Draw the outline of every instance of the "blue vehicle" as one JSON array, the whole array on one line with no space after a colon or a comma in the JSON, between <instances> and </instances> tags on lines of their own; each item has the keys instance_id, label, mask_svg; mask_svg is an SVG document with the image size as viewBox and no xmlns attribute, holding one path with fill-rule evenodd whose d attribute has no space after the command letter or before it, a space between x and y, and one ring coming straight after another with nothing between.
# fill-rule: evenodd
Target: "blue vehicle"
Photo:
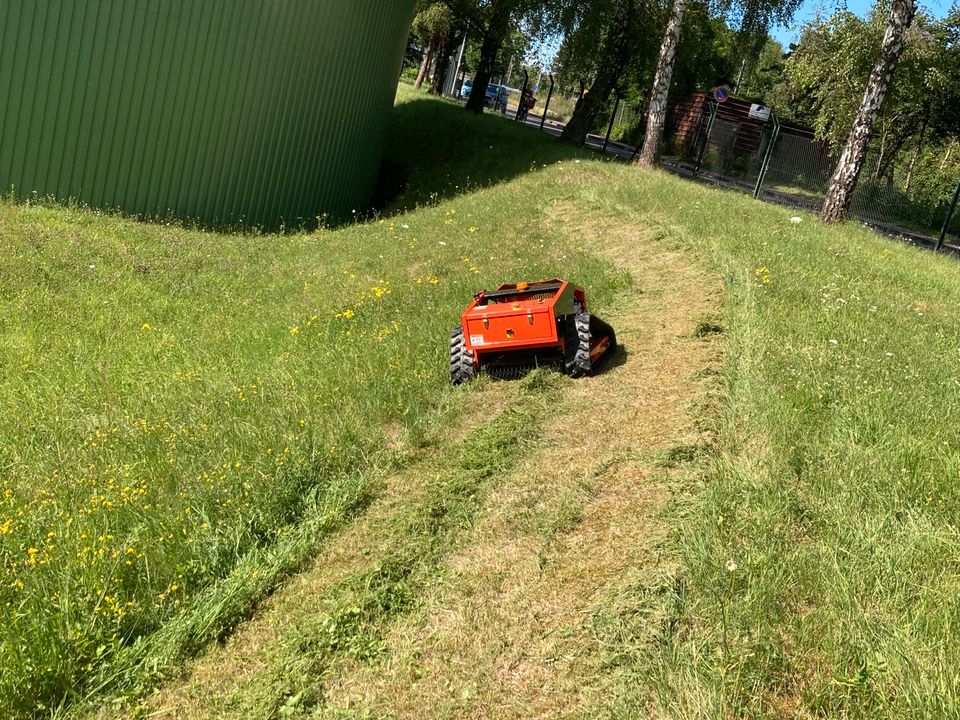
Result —
<instances>
[{"instance_id":1,"label":"blue vehicle","mask_svg":"<svg viewBox=\"0 0 960 720\"><path fill-rule=\"evenodd\" d=\"M508 92L506 87L493 83L489 83L486 90L486 105L490 107L496 107L505 106ZM473 79L465 79L459 95L464 99L469 99L472 90L473 84Z\"/></svg>"}]
</instances>

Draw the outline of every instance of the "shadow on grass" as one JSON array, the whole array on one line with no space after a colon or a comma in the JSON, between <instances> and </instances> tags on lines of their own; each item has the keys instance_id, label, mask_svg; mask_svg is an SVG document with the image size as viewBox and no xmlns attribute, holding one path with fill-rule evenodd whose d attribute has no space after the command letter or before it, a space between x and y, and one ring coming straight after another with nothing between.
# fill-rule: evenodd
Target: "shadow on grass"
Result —
<instances>
[{"instance_id":1,"label":"shadow on grass","mask_svg":"<svg viewBox=\"0 0 960 720\"><path fill-rule=\"evenodd\" d=\"M388 217L513 179L534 169L563 160L596 156L595 151L561 142L558 138L493 113L474 115L454 101L423 97L395 105L387 131L386 146L379 177L368 209L353 216L325 220L325 227L335 229L376 216ZM231 223L206 223L188 218L132 215L119 210L89 208L100 214L116 215L148 224L172 225L184 229L229 234L268 234L316 230L319 224L317 217L296 219L281 225L250 226ZM28 204L88 208L84 203L43 197L29 199ZM12 196L0 194L0 201L17 202Z\"/></svg>"},{"instance_id":2,"label":"shadow on grass","mask_svg":"<svg viewBox=\"0 0 960 720\"><path fill-rule=\"evenodd\" d=\"M511 180L540 166L562 160L595 156L591 151L561 142L555 137L495 114L473 115L454 102L423 98L399 104L395 108L388 131L379 196L382 217L392 215Z\"/></svg>"}]
</instances>

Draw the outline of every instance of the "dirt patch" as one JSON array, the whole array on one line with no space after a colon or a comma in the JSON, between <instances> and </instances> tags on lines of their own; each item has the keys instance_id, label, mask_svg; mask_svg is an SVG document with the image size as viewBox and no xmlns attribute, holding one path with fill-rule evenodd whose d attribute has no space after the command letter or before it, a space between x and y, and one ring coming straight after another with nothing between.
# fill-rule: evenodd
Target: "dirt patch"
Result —
<instances>
[{"instance_id":1,"label":"dirt patch","mask_svg":"<svg viewBox=\"0 0 960 720\"><path fill-rule=\"evenodd\" d=\"M502 718L578 716L601 704L604 677L593 620L627 578L644 572L661 579L674 573L673 561L658 548L668 530L658 512L670 496L671 473L656 461L675 446L692 447L706 443L696 419L695 402L707 389L712 374L702 372L720 361L715 339L696 332L702 318L716 312L722 294L718 280L690 264L681 254L642 239L635 228L598 218L585 219L581 210L558 206L552 219L559 231L578 234L591 248L607 254L633 274L635 287L607 314L624 349L603 375L569 384L559 411L548 421L542 449L504 480L465 546L446 561L443 584L424 602L421 610L398 623L390 632L384 659L371 665L343 662L327 683L330 709L364 709L376 716ZM656 615L658 598L651 598L650 612Z\"/></svg>"}]
</instances>

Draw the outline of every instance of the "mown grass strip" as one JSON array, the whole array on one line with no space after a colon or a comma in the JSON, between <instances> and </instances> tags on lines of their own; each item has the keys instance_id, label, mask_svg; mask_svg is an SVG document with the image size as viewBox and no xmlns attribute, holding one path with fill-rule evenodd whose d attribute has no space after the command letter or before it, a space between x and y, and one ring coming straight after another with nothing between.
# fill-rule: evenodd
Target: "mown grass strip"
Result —
<instances>
[{"instance_id":1,"label":"mown grass strip","mask_svg":"<svg viewBox=\"0 0 960 720\"><path fill-rule=\"evenodd\" d=\"M427 484L425 503L404 510L379 531L390 535L389 549L384 556L374 559L369 566L334 586L323 600L324 612L294 619L285 627L265 677L249 684L242 696L227 701L245 717L287 717L314 712L323 705L325 673L336 658L347 658L360 662L372 662L384 649L383 635L393 619L416 605L423 590L436 576L439 561L458 546L460 538L470 527L496 479L505 474L542 433L542 424L537 420L547 411L564 380L559 375L539 370L518 384L519 401L469 434L467 438L448 449Z\"/></svg>"},{"instance_id":2,"label":"mown grass strip","mask_svg":"<svg viewBox=\"0 0 960 720\"><path fill-rule=\"evenodd\" d=\"M956 371L960 333L960 268L954 259L907 247L852 224L825 228L810 215L763 205L736 194L694 186L671 177L631 173L609 191L585 187L583 205L647 226L658 241L695 255L725 277L727 345L723 402L716 445L702 475L702 492L677 503L672 522L680 529L671 548L684 562L684 584L676 590L674 617L665 623L659 651L633 654L632 681L623 684L622 706L642 709L650 702L666 717L840 717L863 718L952 717L960 716L960 646L948 640L960 631L960 577L954 559L959 556L960 472L960 381Z\"/></svg>"}]
</instances>

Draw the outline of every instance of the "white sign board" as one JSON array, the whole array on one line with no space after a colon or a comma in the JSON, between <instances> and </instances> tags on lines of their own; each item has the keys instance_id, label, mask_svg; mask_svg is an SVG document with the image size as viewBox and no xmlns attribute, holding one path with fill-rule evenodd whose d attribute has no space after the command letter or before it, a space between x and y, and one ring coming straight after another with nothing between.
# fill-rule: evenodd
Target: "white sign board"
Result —
<instances>
[{"instance_id":1,"label":"white sign board","mask_svg":"<svg viewBox=\"0 0 960 720\"><path fill-rule=\"evenodd\" d=\"M766 122L770 118L771 108L758 104L752 104L749 113L750 118Z\"/></svg>"}]
</instances>

